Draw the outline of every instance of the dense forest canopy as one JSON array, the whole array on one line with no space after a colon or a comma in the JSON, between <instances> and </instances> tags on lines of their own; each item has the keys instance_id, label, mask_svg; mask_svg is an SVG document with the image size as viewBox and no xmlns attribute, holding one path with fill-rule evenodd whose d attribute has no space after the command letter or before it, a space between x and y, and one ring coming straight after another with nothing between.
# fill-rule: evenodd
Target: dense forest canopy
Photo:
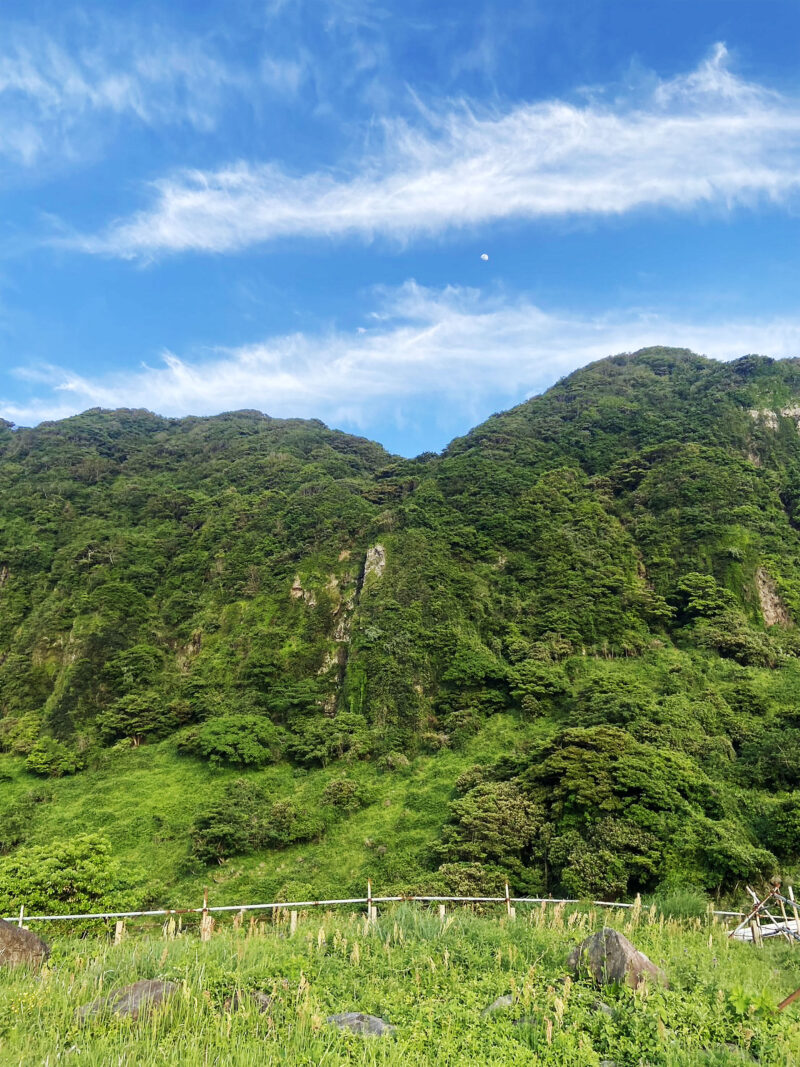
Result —
<instances>
[{"instance_id":1,"label":"dense forest canopy","mask_svg":"<svg viewBox=\"0 0 800 1067\"><path fill-rule=\"evenodd\" d=\"M67 783L109 783L140 747L164 753L179 780L182 767L205 767L203 804L191 793L182 802L196 809L173 847L188 873L236 857L258 857L333 838L334 828L390 801L394 784L419 766L444 786L409 861L380 860L394 884L475 888L510 880L518 891L624 895L682 883L718 893L800 863L800 363L753 356L722 364L682 350L655 348L599 361L453 442L444 453L407 460L315 421L279 420L249 410L207 418L166 419L144 411L94 411L29 430L0 423L0 750L8 803L0 802L0 910L53 825L40 813ZM89 834L86 855L104 854ZM141 850L155 830L138 829Z\"/></svg>"}]
</instances>

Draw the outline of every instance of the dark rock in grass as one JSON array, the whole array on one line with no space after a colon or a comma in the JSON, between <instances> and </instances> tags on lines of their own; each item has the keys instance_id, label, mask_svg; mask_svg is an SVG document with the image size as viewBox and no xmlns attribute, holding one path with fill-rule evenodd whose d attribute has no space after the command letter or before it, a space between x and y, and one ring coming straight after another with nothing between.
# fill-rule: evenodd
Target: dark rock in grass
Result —
<instances>
[{"instance_id":1,"label":"dark rock in grass","mask_svg":"<svg viewBox=\"0 0 800 1067\"><path fill-rule=\"evenodd\" d=\"M513 1005L513 994L507 994L499 997L484 1009L481 1014L484 1017L509 1008Z\"/></svg>"},{"instance_id":2,"label":"dark rock in grass","mask_svg":"<svg viewBox=\"0 0 800 1067\"><path fill-rule=\"evenodd\" d=\"M666 975L630 942L624 935L610 928L605 929L587 938L572 950L567 961L567 966L580 977L588 973L597 983L624 983L636 989L644 980L667 986Z\"/></svg>"},{"instance_id":3,"label":"dark rock in grass","mask_svg":"<svg viewBox=\"0 0 800 1067\"><path fill-rule=\"evenodd\" d=\"M0 919L0 966L14 967L20 965L26 965L39 968L50 955L49 946L35 934L28 930L17 926Z\"/></svg>"},{"instance_id":4,"label":"dark rock in grass","mask_svg":"<svg viewBox=\"0 0 800 1067\"><path fill-rule=\"evenodd\" d=\"M264 1013L268 1012L275 998L267 994L260 991L236 991L233 996L225 999L223 1006L225 1011L238 1011L244 1009L250 1004L254 1004L260 1013Z\"/></svg>"},{"instance_id":5,"label":"dark rock in grass","mask_svg":"<svg viewBox=\"0 0 800 1067\"><path fill-rule=\"evenodd\" d=\"M345 1013L332 1015L327 1018L327 1022L335 1025L340 1029L367 1036L385 1036L394 1032L395 1027L375 1016L359 1012L349 1012Z\"/></svg>"},{"instance_id":6,"label":"dark rock in grass","mask_svg":"<svg viewBox=\"0 0 800 1067\"><path fill-rule=\"evenodd\" d=\"M90 1003L79 1008L77 1014L80 1022L104 1012L109 1012L117 1016L138 1019L143 1012L162 1005L178 992L178 987L175 983L156 980L142 980L113 992L107 996L98 998Z\"/></svg>"}]
</instances>

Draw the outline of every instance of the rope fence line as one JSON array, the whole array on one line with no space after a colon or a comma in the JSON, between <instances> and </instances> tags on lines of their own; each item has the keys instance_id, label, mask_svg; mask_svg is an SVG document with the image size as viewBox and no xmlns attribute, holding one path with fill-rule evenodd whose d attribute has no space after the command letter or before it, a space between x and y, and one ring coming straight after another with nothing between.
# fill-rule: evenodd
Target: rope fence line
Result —
<instances>
[{"instance_id":1,"label":"rope fence line","mask_svg":"<svg viewBox=\"0 0 800 1067\"><path fill-rule=\"evenodd\" d=\"M194 914L204 916L209 913L260 911L353 905L367 905L371 912L377 904L411 902L447 904L445 903L490 903L505 904L507 908L519 904L586 904L597 907L628 909L641 906L641 902L614 902L595 900L587 901L574 898L528 897L496 896L393 895L389 896L373 896L370 882L367 897L320 900L270 902L254 904L208 906L207 893L202 906L197 907L55 915L27 915L22 905L18 915L2 917L7 921L23 926L23 922L74 921L181 916ZM712 910L711 914L717 917L732 918L742 918L746 913L739 911Z\"/></svg>"}]
</instances>

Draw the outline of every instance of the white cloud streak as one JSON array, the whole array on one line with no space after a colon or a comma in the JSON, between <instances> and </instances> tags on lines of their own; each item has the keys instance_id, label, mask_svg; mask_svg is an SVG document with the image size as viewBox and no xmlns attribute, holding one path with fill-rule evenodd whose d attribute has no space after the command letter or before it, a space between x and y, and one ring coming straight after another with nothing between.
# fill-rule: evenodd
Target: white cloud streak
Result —
<instances>
[{"instance_id":1,"label":"white cloud streak","mask_svg":"<svg viewBox=\"0 0 800 1067\"><path fill-rule=\"evenodd\" d=\"M557 100L518 105L502 114L477 111L464 102L446 112L420 109L420 127L401 119L385 123L381 147L349 169L290 175L277 163L239 162L215 171L184 171L153 182L151 207L112 224L104 233L69 239L69 243L88 252L133 257L190 251L231 252L284 237L388 237L403 240L412 235L510 219L618 215L648 206L684 210L703 204L730 207L766 199L781 203L797 193L800 182L800 99L742 80L727 68L727 52L721 44L697 70L677 78L652 84L634 97L607 102L597 93L581 106Z\"/></svg>"},{"instance_id":2,"label":"white cloud streak","mask_svg":"<svg viewBox=\"0 0 800 1067\"><path fill-rule=\"evenodd\" d=\"M523 299L509 301L464 289L428 290L410 281L399 289L380 293L380 305L365 327L313 335L297 333L232 350L223 349L192 358L165 353L159 365L129 372L86 377L55 366L20 369L15 373L31 387L31 399L16 403L0 401L0 415L21 425L63 417L93 406L147 408L166 415L207 414L242 408L258 408L274 416L323 418L326 422L381 437L387 425L403 426L422 414L434 433L435 410L447 411L448 425L459 424L461 431L499 406L507 406L547 387L570 370L610 354L662 343L686 347L723 360L756 351L780 357L800 354L800 317L757 322L693 323L637 309L594 317L546 311Z\"/></svg>"},{"instance_id":3,"label":"white cloud streak","mask_svg":"<svg viewBox=\"0 0 800 1067\"><path fill-rule=\"evenodd\" d=\"M91 23L71 24L57 36L44 34L37 28L11 23L4 24L0 46L0 155L13 165L31 168L55 158L78 158L85 150L85 143L107 133L110 120L128 119L150 127L185 125L204 132L214 127L226 92L245 88L246 77L230 68L217 54L199 39L180 38L157 26L147 27L100 18Z\"/></svg>"}]
</instances>

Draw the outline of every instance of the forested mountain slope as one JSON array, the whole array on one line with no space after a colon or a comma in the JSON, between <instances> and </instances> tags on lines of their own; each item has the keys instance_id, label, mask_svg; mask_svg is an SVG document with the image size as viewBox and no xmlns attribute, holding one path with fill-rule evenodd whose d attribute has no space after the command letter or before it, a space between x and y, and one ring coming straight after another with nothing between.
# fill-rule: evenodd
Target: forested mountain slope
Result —
<instances>
[{"instance_id":1,"label":"forested mountain slope","mask_svg":"<svg viewBox=\"0 0 800 1067\"><path fill-rule=\"evenodd\" d=\"M121 856L149 866L160 823L154 800L168 780L176 817L156 872L165 882L203 877L203 864L236 858L238 876L277 891L326 889L346 842L380 826L380 850L370 836L338 866L339 879L359 879L368 868L395 885L488 886L509 877L518 890L619 894L686 882L717 893L800 861L800 362L748 357L725 365L676 349L651 349L597 362L453 442L444 453L406 460L314 421L275 420L253 411L177 421L141 411L94 411L29 431L0 426L0 735L7 804L0 840L0 910L36 847L83 829L104 832ZM139 820L113 818L124 776ZM107 799L100 819L90 799L100 791Z\"/></svg>"}]
</instances>

